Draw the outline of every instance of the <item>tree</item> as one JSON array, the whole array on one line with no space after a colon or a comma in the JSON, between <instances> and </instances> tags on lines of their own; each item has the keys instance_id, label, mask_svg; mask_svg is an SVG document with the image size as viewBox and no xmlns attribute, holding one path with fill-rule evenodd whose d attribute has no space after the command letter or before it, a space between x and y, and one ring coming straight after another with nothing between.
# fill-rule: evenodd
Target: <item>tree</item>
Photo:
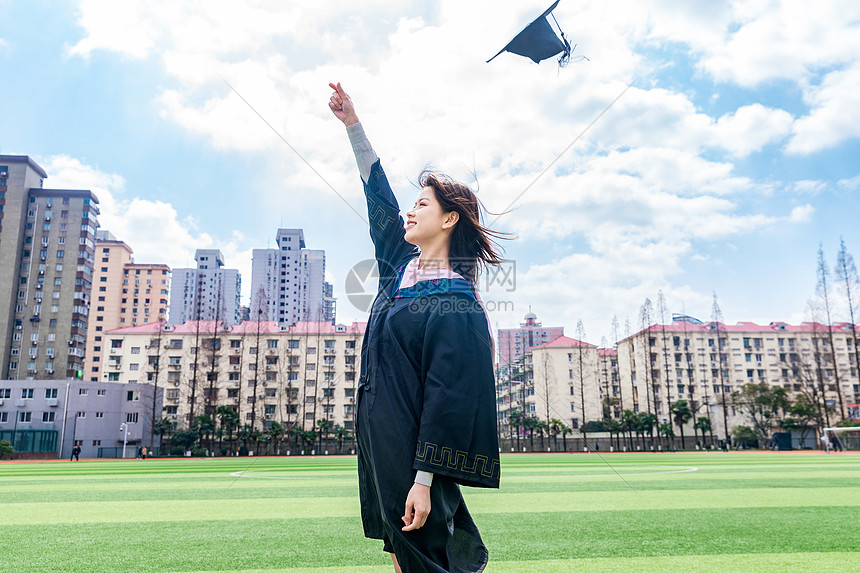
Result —
<instances>
[{"instance_id":1,"label":"tree","mask_svg":"<svg viewBox=\"0 0 860 573\"><path fill-rule=\"evenodd\" d=\"M849 349L849 363L853 363L855 374L860 366L860 342L856 325L856 295L860 280L852 255L848 252L844 239L840 238L840 247L835 268L837 280L841 284L847 303L852 338L853 354ZM854 401L860 399L855 391Z\"/></svg>"},{"instance_id":2,"label":"tree","mask_svg":"<svg viewBox=\"0 0 860 573\"><path fill-rule=\"evenodd\" d=\"M325 419L321 419L316 421L316 425L318 429L319 445L319 450L322 451L323 449L323 441L326 440L329 434L333 429L333 423Z\"/></svg>"},{"instance_id":3,"label":"tree","mask_svg":"<svg viewBox=\"0 0 860 573\"><path fill-rule=\"evenodd\" d=\"M658 293L657 305L660 321L661 343L663 358L663 367L665 376L666 402L666 414L672 416L671 389L672 389L671 368L669 356L669 346L665 328L666 318L666 311L667 313L665 298L661 289Z\"/></svg>"},{"instance_id":4,"label":"tree","mask_svg":"<svg viewBox=\"0 0 860 573\"><path fill-rule=\"evenodd\" d=\"M657 424L657 419L655 415L649 412L640 412L637 417L637 432L641 434L644 440L645 433L653 437L656 424ZM652 442L652 449L653 447L653 440Z\"/></svg>"},{"instance_id":5,"label":"tree","mask_svg":"<svg viewBox=\"0 0 860 573\"><path fill-rule=\"evenodd\" d=\"M534 452L534 444L533 442L534 432L537 427L538 421L536 418L529 416L524 418L522 424L524 429L529 432L530 448Z\"/></svg>"},{"instance_id":6,"label":"tree","mask_svg":"<svg viewBox=\"0 0 860 573\"><path fill-rule=\"evenodd\" d=\"M337 424L334 428L333 434L338 443L338 452L342 452L343 446L343 442L350 439L351 435L349 431L345 428Z\"/></svg>"},{"instance_id":7,"label":"tree","mask_svg":"<svg viewBox=\"0 0 860 573\"><path fill-rule=\"evenodd\" d=\"M701 416L696 419L694 426L694 432L697 428L701 433L703 446L706 442L706 433L710 433L712 430L712 426L710 418L705 416Z\"/></svg>"},{"instance_id":8,"label":"tree","mask_svg":"<svg viewBox=\"0 0 860 573\"><path fill-rule=\"evenodd\" d=\"M0 443L0 460L7 460L12 459L14 452L14 448L9 440L2 440Z\"/></svg>"},{"instance_id":9,"label":"tree","mask_svg":"<svg viewBox=\"0 0 860 573\"><path fill-rule=\"evenodd\" d=\"M846 414L841 385L840 380L839 368L836 362L836 353L833 332L833 324L831 318L830 287L830 270L824 257L823 247L820 244L818 253L816 293L824 308L827 331L827 339L829 343L828 353L824 355L825 363L829 363L833 367L827 371L832 371L835 383L839 407L839 411L841 418L845 418Z\"/></svg>"},{"instance_id":10,"label":"tree","mask_svg":"<svg viewBox=\"0 0 860 573\"><path fill-rule=\"evenodd\" d=\"M633 451L634 447L633 441L634 439L634 432L636 428L637 420L637 414L632 410L626 409L622 411L621 421L628 434L628 438L629 450Z\"/></svg>"},{"instance_id":11,"label":"tree","mask_svg":"<svg viewBox=\"0 0 860 573\"><path fill-rule=\"evenodd\" d=\"M807 433L811 429L817 418L817 410L816 405L812 403L806 395L800 393L791 404L788 410L789 416L779 422L781 429L788 431L798 431L800 434L800 443L803 444Z\"/></svg>"},{"instance_id":12,"label":"tree","mask_svg":"<svg viewBox=\"0 0 860 573\"><path fill-rule=\"evenodd\" d=\"M523 412L516 408L512 408L509 413L508 421L511 427L516 429L517 451L520 451L520 437L521 433L520 431L523 426L524 421L525 417Z\"/></svg>"},{"instance_id":13,"label":"tree","mask_svg":"<svg viewBox=\"0 0 860 573\"><path fill-rule=\"evenodd\" d=\"M185 451L190 451L199 438L197 431L190 429L180 429L175 432L172 437L171 442L180 447Z\"/></svg>"},{"instance_id":14,"label":"tree","mask_svg":"<svg viewBox=\"0 0 860 573\"><path fill-rule=\"evenodd\" d=\"M544 435L549 433L549 424L545 421L539 419L535 425L535 429L538 433L540 442L541 451L545 451L544 442Z\"/></svg>"},{"instance_id":15,"label":"tree","mask_svg":"<svg viewBox=\"0 0 860 573\"><path fill-rule=\"evenodd\" d=\"M580 388L581 409L582 417L583 438L587 443L587 436L585 428L587 421L585 403L585 395L584 380L585 374L583 353L584 341L586 335L582 321L578 320L576 327L576 334L578 341L577 350L578 348L578 373Z\"/></svg>"},{"instance_id":16,"label":"tree","mask_svg":"<svg viewBox=\"0 0 860 573\"><path fill-rule=\"evenodd\" d=\"M733 392L731 396L733 403L749 416L753 423L752 428L760 442L766 443L771 433L772 429L785 414L791 404L785 389L779 386L771 386L766 383L748 383L743 385L739 391Z\"/></svg>"},{"instance_id":17,"label":"tree","mask_svg":"<svg viewBox=\"0 0 860 573\"><path fill-rule=\"evenodd\" d=\"M728 408L726 399L727 391L726 379L728 378L727 364L728 356L723 351L726 343L720 331L723 319L721 309L719 305L716 292L713 293L712 316L712 331L716 331L717 339L715 351L719 361L719 366L718 371L721 406L723 417L724 434L727 441L730 439L727 417L727 412Z\"/></svg>"},{"instance_id":18,"label":"tree","mask_svg":"<svg viewBox=\"0 0 860 573\"><path fill-rule=\"evenodd\" d=\"M740 425L734 427L732 430L732 434L735 438L738 445L742 445L746 448L753 448L758 446L758 443L755 431L751 427Z\"/></svg>"},{"instance_id":19,"label":"tree","mask_svg":"<svg viewBox=\"0 0 860 573\"><path fill-rule=\"evenodd\" d=\"M270 446L275 452L279 452L279 444L285 433L285 428L279 423L275 421L270 424L266 432L267 437L270 441Z\"/></svg>"},{"instance_id":20,"label":"tree","mask_svg":"<svg viewBox=\"0 0 860 573\"><path fill-rule=\"evenodd\" d=\"M211 451L211 437L215 430L216 429L214 420L209 416L204 414L196 417L193 423L192 430L196 430L202 446L202 444L205 438L207 445L207 449Z\"/></svg>"},{"instance_id":21,"label":"tree","mask_svg":"<svg viewBox=\"0 0 860 573\"><path fill-rule=\"evenodd\" d=\"M652 325L653 308L650 299L646 297L644 302L640 309L640 322L641 328L648 336L648 342L643 349L643 361L645 368L645 378L643 382L646 390L646 413L651 414L652 412L656 413L656 398L654 392L654 374L652 370L652 364L656 362L656 357L652 357L650 350L650 329ZM654 427L652 423L648 430L651 440L651 444L652 450L654 443Z\"/></svg>"},{"instance_id":22,"label":"tree","mask_svg":"<svg viewBox=\"0 0 860 573\"><path fill-rule=\"evenodd\" d=\"M161 337L165 327L165 320L159 320L156 336L150 340L149 348L154 347L155 354L153 357L151 348L148 358L148 364L155 369L148 377L148 381L153 383L153 397L150 412L149 452L154 452L154 435L162 435L156 431L156 426L158 422L157 402L159 383L159 377L161 366L161 360L162 350Z\"/></svg>"},{"instance_id":23,"label":"tree","mask_svg":"<svg viewBox=\"0 0 860 573\"><path fill-rule=\"evenodd\" d=\"M684 426L693 416L686 400L678 400L671 405L670 408L673 418L674 423L680 428L680 432L682 445L681 449L686 449L684 431Z\"/></svg>"},{"instance_id":24,"label":"tree","mask_svg":"<svg viewBox=\"0 0 860 573\"><path fill-rule=\"evenodd\" d=\"M219 422L220 436L222 436L225 431L228 437L228 442L232 442L232 438L233 432L239 427L239 414L230 407L221 405L215 410L215 414ZM221 447L221 443L219 438L219 450Z\"/></svg>"},{"instance_id":25,"label":"tree","mask_svg":"<svg viewBox=\"0 0 860 573\"><path fill-rule=\"evenodd\" d=\"M561 433L562 428L564 425L563 421L557 418L552 418L549 423L549 431L553 438L553 446L556 451L557 449L557 437L559 433Z\"/></svg>"},{"instance_id":26,"label":"tree","mask_svg":"<svg viewBox=\"0 0 860 573\"><path fill-rule=\"evenodd\" d=\"M674 434L672 423L667 422L661 423L658 427L658 432L666 438L667 442L667 446L674 448L674 444L673 440L675 435Z\"/></svg>"}]
</instances>

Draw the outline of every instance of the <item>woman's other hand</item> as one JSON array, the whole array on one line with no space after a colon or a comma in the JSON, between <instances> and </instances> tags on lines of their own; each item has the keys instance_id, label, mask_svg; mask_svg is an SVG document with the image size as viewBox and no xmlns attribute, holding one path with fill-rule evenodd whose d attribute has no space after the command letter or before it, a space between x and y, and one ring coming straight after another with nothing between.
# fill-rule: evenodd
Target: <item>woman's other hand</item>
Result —
<instances>
[{"instance_id":1,"label":"woman's other hand","mask_svg":"<svg viewBox=\"0 0 860 573\"><path fill-rule=\"evenodd\" d=\"M405 513L402 519L405 525L401 531L409 531L416 530L422 527L426 521L431 509L430 487L419 483L414 483L407 496L405 507Z\"/></svg>"},{"instance_id":2,"label":"woman's other hand","mask_svg":"<svg viewBox=\"0 0 860 573\"><path fill-rule=\"evenodd\" d=\"M352 100L344 90L339 82L337 83L329 83L329 85L334 91L330 99L329 106L335 116L347 126L349 126L359 122Z\"/></svg>"}]
</instances>

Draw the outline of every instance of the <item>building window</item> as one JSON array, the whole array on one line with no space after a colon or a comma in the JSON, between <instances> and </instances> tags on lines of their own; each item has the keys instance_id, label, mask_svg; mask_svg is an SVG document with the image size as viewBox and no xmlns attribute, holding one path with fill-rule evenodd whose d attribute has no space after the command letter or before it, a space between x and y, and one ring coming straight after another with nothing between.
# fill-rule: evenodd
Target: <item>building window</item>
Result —
<instances>
[{"instance_id":1,"label":"building window","mask_svg":"<svg viewBox=\"0 0 860 573\"><path fill-rule=\"evenodd\" d=\"M58 395L58 390L55 388L52 389L48 388L50 389L45 389L45 398L48 399L56 399Z\"/></svg>"},{"instance_id":2,"label":"building window","mask_svg":"<svg viewBox=\"0 0 860 573\"><path fill-rule=\"evenodd\" d=\"M139 401L140 399L140 392L138 391L127 391L127 401Z\"/></svg>"},{"instance_id":3,"label":"building window","mask_svg":"<svg viewBox=\"0 0 860 573\"><path fill-rule=\"evenodd\" d=\"M131 423L135 424L138 423L138 415L137 411L132 413L127 413L126 418L126 422L131 424Z\"/></svg>"},{"instance_id":4,"label":"building window","mask_svg":"<svg viewBox=\"0 0 860 573\"><path fill-rule=\"evenodd\" d=\"M104 412L96 412L95 414L95 418L98 419L103 419L104 417Z\"/></svg>"},{"instance_id":5,"label":"building window","mask_svg":"<svg viewBox=\"0 0 860 573\"><path fill-rule=\"evenodd\" d=\"M86 412L84 411L80 411L77 413L77 417L82 419L86 417Z\"/></svg>"},{"instance_id":6,"label":"building window","mask_svg":"<svg viewBox=\"0 0 860 573\"><path fill-rule=\"evenodd\" d=\"M43 412L42 418L42 422L50 423L55 421L55 412L51 411L47 411L49 412Z\"/></svg>"},{"instance_id":7,"label":"building window","mask_svg":"<svg viewBox=\"0 0 860 573\"><path fill-rule=\"evenodd\" d=\"M34 389L30 388L22 388L21 391L21 398L24 399L32 399L34 395Z\"/></svg>"},{"instance_id":8,"label":"building window","mask_svg":"<svg viewBox=\"0 0 860 573\"><path fill-rule=\"evenodd\" d=\"M79 391L79 395L84 396L86 396L88 393L88 389L84 388L80 388Z\"/></svg>"},{"instance_id":9,"label":"building window","mask_svg":"<svg viewBox=\"0 0 860 573\"><path fill-rule=\"evenodd\" d=\"M18 419L19 423L29 423L31 422L32 414L31 412L19 412Z\"/></svg>"}]
</instances>

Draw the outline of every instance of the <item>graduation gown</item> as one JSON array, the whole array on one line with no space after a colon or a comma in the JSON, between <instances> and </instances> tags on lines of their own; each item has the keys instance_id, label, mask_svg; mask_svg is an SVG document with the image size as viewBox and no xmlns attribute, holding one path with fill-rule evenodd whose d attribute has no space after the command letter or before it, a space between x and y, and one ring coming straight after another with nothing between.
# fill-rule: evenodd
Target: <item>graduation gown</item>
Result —
<instances>
[{"instance_id":1,"label":"graduation gown","mask_svg":"<svg viewBox=\"0 0 860 573\"><path fill-rule=\"evenodd\" d=\"M398 290L406 264L418 255L418 249L404 240L404 223L396 200L378 159L373 165L365 187L371 235L379 268L379 284L363 341L356 424L361 512L365 536L384 540L384 550L394 552L404 572L480 572L487 564L488 552L460 494L459 486L498 487L500 476L491 339L488 322L471 283L460 277L419 282ZM416 470L432 472L431 507L426 524L416 531L401 531L406 497L413 484Z\"/></svg>"}]
</instances>

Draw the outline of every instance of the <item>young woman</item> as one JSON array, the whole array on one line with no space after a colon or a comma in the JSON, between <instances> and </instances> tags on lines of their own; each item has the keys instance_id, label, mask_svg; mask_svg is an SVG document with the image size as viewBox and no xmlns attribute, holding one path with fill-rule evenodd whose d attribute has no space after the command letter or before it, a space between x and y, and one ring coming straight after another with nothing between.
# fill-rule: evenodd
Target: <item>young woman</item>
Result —
<instances>
[{"instance_id":1,"label":"young woman","mask_svg":"<svg viewBox=\"0 0 860 573\"><path fill-rule=\"evenodd\" d=\"M383 540L383 549L392 554L395 572L481 572L488 562L488 552L459 492L459 485L498 488L500 474L496 425L492 339L487 318L474 286L479 265L501 263L491 237L500 237L480 223L480 204L471 189L443 175L425 172L418 178L422 188L405 224L390 185L357 117L353 103L338 82L328 106L346 128L355 153L367 201L371 235L379 270L379 284L363 340L356 423L361 510L365 536Z\"/></svg>"}]
</instances>

